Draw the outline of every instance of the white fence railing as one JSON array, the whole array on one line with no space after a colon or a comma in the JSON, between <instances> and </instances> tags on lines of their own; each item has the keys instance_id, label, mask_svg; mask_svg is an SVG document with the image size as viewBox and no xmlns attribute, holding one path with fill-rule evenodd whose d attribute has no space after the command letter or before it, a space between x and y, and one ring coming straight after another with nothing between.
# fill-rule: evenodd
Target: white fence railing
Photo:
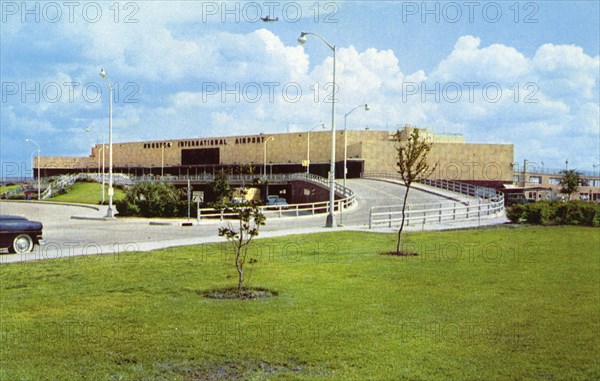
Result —
<instances>
[{"instance_id":1,"label":"white fence railing","mask_svg":"<svg viewBox=\"0 0 600 381\"><path fill-rule=\"evenodd\" d=\"M78 178L87 179L100 183L105 182L103 183L108 184L109 180L109 173L80 173ZM113 184L118 185L133 185L134 183L130 175L119 173L113 173Z\"/></svg>"},{"instance_id":2,"label":"white fence railing","mask_svg":"<svg viewBox=\"0 0 600 381\"><path fill-rule=\"evenodd\" d=\"M451 191L470 196L477 197L477 199L460 202L456 201L445 201L437 203L428 203L407 205L404 215L406 226L423 225L431 223L453 222L500 216L504 209L504 195L494 189L469 184L446 180L437 180L421 179L419 183L428 185ZM369 228L378 225L396 226L402 222L402 205L391 205L389 206L375 206L370 209ZM385 174L372 173L363 175L363 178L401 180L397 174Z\"/></svg>"},{"instance_id":3,"label":"white fence railing","mask_svg":"<svg viewBox=\"0 0 600 381\"><path fill-rule=\"evenodd\" d=\"M326 213L329 211L330 201L321 201L320 202L278 205L273 205L261 206L260 209L267 217L295 217L312 215L320 213ZM329 187L329 180L312 174L300 173L292 174L272 175L265 177L269 181L282 181L303 180ZM343 198L334 201L334 211L344 210L353 205L356 201L355 195L353 191L334 181L334 188L336 193ZM212 208L202 208L198 210L197 218L199 222L202 219L218 219L223 220L229 218L234 218L238 215L235 213L228 213L224 211L219 211Z\"/></svg>"},{"instance_id":4,"label":"white fence railing","mask_svg":"<svg viewBox=\"0 0 600 381\"><path fill-rule=\"evenodd\" d=\"M75 174L60 175L41 179L41 183L47 183L47 185L43 192L41 192L40 199L45 200L51 197L62 189L72 185L78 180L83 179L89 179L101 183L104 177L104 183L108 183L109 177L108 173L103 174L99 173L79 173ZM129 176L124 174L116 173L113 176L113 183L115 184L132 185L133 183ZM27 189L22 187L3 194L4 197L8 197L15 194L24 193Z\"/></svg>"},{"instance_id":5,"label":"white fence railing","mask_svg":"<svg viewBox=\"0 0 600 381\"><path fill-rule=\"evenodd\" d=\"M296 204L261 206L258 208L268 217L295 217L313 215L321 213L327 213L329 209L329 201L323 201L321 202ZM198 210L198 220L205 219L218 219L222 220L236 217L237 213L231 212L219 211L212 208L202 208ZM354 197L351 198L336 200L334 206L335 211L339 211L341 207L345 209L354 203Z\"/></svg>"},{"instance_id":6,"label":"white fence railing","mask_svg":"<svg viewBox=\"0 0 600 381\"><path fill-rule=\"evenodd\" d=\"M468 201L464 203L456 202L443 202L435 204L427 204L407 205L405 213L405 222L406 226L434 223L453 222L477 219L493 216L496 217L504 210L504 201L501 195L500 197L491 200L481 198L476 201ZM386 225L389 227L395 226L400 224L402 220L402 205L394 205L392 206L380 206L372 207L370 211L369 224L369 229L376 225Z\"/></svg>"},{"instance_id":7,"label":"white fence railing","mask_svg":"<svg viewBox=\"0 0 600 381\"><path fill-rule=\"evenodd\" d=\"M486 187L478 186L470 184L464 183L448 180L442 180L422 179L418 182L422 184L428 185L462 194L480 198L490 199L503 194L498 192L495 189Z\"/></svg>"},{"instance_id":8,"label":"white fence railing","mask_svg":"<svg viewBox=\"0 0 600 381\"><path fill-rule=\"evenodd\" d=\"M56 192L63 188L67 187L71 185L76 182L76 180L80 178L82 174L70 174L66 175L62 175L57 178L49 184L47 188L41 194L41 199L44 200L50 198L54 192Z\"/></svg>"}]
</instances>

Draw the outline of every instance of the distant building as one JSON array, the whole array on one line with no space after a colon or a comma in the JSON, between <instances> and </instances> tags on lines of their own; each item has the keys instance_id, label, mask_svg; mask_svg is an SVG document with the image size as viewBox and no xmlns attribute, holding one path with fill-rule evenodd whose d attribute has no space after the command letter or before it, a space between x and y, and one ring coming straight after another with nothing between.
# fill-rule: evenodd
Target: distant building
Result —
<instances>
[{"instance_id":1,"label":"distant building","mask_svg":"<svg viewBox=\"0 0 600 381\"><path fill-rule=\"evenodd\" d=\"M513 175L513 184L505 188L512 189L511 193L515 193L517 188L522 193L525 199L534 201L545 200L566 199L568 196L560 193L560 182L562 178L561 170L556 169L533 168L530 170L522 171L516 170ZM592 201L600 202L600 173L584 172L581 172L581 183L577 191L571 195L571 199L577 200Z\"/></svg>"}]
</instances>

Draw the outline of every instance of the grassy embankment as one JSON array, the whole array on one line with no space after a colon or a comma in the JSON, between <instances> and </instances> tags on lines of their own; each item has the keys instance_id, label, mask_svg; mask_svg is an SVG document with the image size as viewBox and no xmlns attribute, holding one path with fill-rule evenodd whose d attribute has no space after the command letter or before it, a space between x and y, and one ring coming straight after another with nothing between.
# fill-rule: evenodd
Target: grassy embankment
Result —
<instances>
[{"instance_id":1,"label":"grassy embankment","mask_svg":"<svg viewBox=\"0 0 600 381\"><path fill-rule=\"evenodd\" d=\"M102 186L100 183L84 182L77 182L67 188L67 193L57 195L46 200L49 201L72 203L91 204L98 205L102 199ZM126 198L125 197L125 192L118 188L114 188L114 201ZM108 203L108 185L105 185L105 202Z\"/></svg>"}]
</instances>

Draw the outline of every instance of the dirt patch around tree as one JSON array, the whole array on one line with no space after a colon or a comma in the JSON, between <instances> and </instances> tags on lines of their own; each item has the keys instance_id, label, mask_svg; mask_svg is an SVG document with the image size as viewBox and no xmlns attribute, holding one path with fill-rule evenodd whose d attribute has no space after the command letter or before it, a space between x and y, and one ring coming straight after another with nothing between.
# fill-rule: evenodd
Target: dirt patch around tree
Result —
<instances>
[{"instance_id":1,"label":"dirt patch around tree","mask_svg":"<svg viewBox=\"0 0 600 381\"><path fill-rule=\"evenodd\" d=\"M206 362L194 360L173 363L169 362L163 362L155 365L158 375L157 379L178 379L186 381L215 381L222 380L231 381L252 380L283 379L324 379L330 372L326 369L312 367L305 363L292 359L280 364L276 364L263 361L253 361L240 359L236 361L226 361L222 363Z\"/></svg>"},{"instance_id":2,"label":"dirt patch around tree","mask_svg":"<svg viewBox=\"0 0 600 381\"><path fill-rule=\"evenodd\" d=\"M225 288L198 292L202 295L207 298L216 299L224 299L253 300L257 300L268 299L275 296L279 294L277 291L271 290L264 288L244 288L241 290L235 287Z\"/></svg>"}]
</instances>

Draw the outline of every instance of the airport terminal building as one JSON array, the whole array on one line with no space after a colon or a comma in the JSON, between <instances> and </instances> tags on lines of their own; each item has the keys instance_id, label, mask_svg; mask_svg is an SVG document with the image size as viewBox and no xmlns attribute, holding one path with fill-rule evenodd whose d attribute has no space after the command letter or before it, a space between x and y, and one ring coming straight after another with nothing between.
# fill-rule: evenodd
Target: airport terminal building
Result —
<instances>
[{"instance_id":1,"label":"airport terminal building","mask_svg":"<svg viewBox=\"0 0 600 381\"><path fill-rule=\"evenodd\" d=\"M158 141L124 142L113 143L113 172L133 175L180 176L213 173L222 169L235 171L240 165L251 164L256 175L288 173L307 172L326 177L330 167L332 133L328 130L309 132L290 132L286 133L182 139ZM423 129L421 133L434 143L428 159L432 164L437 163L437 168L429 178L493 184L513 182L513 144L480 144L466 143L461 135L438 135ZM355 178L374 173L396 173L397 142L394 138L395 132L364 129L366 130L336 130L336 178L343 178L344 160L346 156L348 178ZM80 172L97 172L101 168L103 156L106 168L108 164L108 144L103 145L99 144L93 147L88 157L42 157L34 162L41 167L41 177ZM403 138L407 139L413 127L407 125L401 132Z\"/></svg>"}]
</instances>

